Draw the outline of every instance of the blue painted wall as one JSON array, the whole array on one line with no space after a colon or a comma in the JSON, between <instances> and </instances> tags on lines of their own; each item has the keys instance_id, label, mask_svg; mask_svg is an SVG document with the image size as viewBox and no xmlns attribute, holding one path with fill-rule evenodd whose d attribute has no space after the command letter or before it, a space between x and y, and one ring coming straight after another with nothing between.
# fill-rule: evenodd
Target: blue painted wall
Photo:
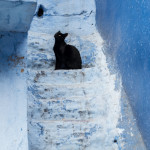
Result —
<instances>
[{"instance_id":1,"label":"blue painted wall","mask_svg":"<svg viewBox=\"0 0 150 150\"><path fill-rule=\"evenodd\" d=\"M18 33L4 32L0 32L0 122L1 120L0 127L1 131L0 138L0 149L3 150L28 150L27 131L27 98L26 91L27 93L26 78L26 62L27 40L27 33Z\"/></svg>"},{"instance_id":2,"label":"blue painted wall","mask_svg":"<svg viewBox=\"0 0 150 150\"><path fill-rule=\"evenodd\" d=\"M4 32L8 31L8 32L12 31L13 32L27 32L29 30L31 21L32 21L33 15L35 11L36 7L36 0L0 0L0 6L3 6L1 7L0 8L0 31Z\"/></svg>"},{"instance_id":3,"label":"blue painted wall","mask_svg":"<svg viewBox=\"0 0 150 150\"><path fill-rule=\"evenodd\" d=\"M14 0L0 0L0 41L0 127L1 131L0 138L0 150L28 150L27 129L27 85L26 87L27 72L26 74L27 66L26 58L27 52L27 32L30 26L34 13L36 6L36 0L20 0L22 1ZM14 30L16 32L10 32Z\"/></svg>"},{"instance_id":4,"label":"blue painted wall","mask_svg":"<svg viewBox=\"0 0 150 150\"><path fill-rule=\"evenodd\" d=\"M106 52L112 59L116 61L119 70L122 76L123 85L128 96L134 113L137 120L138 125L143 137L143 139L148 149L150 149L150 106L150 56L150 0L127 0L123 1L117 0L96 0L96 4L97 10L96 16L97 26L100 33L106 42L107 45Z\"/></svg>"}]
</instances>

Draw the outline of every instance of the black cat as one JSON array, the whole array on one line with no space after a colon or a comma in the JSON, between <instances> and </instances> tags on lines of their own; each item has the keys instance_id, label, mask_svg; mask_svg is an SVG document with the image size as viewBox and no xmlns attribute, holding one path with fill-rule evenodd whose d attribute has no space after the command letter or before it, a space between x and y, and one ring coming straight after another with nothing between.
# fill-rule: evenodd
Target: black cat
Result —
<instances>
[{"instance_id":1,"label":"black cat","mask_svg":"<svg viewBox=\"0 0 150 150\"><path fill-rule=\"evenodd\" d=\"M81 69L82 67L82 62L80 54L76 47L75 47L71 45L66 44L65 41L64 41L68 34L68 33L63 34L59 31L54 35L55 39L55 43L53 49L56 57L56 61L55 70L62 69Z\"/></svg>"}]
</instances>

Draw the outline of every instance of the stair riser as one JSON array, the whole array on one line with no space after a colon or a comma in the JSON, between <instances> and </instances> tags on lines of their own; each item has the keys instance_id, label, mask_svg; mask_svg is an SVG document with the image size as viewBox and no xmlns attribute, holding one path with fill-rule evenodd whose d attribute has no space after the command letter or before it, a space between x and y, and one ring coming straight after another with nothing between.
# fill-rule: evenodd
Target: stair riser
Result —
<instances>
[{"instance_id":1,"label":"stair riser","mask_svg":"<svg viewBox=\"0 0 150 150\"><path fill-rule=\"evenodd\" d=\"M92 144L95 144L95 142L100 141L105 141L106 136L104 128L99 124L97 124L90 122L76 122L78 123L70 122L52 122L48 123L36 122L30 122L29 125L30 128L29 133L29 139L30 143L29 144L33 149L42 150L56 150L54 149L61 150L70 150L71 146L73 149L74 150L84 149L86 148L87 150L87 147L92 148Z\"/></svg>"},{"instance_id":2,"label":"stair riser","mask_svg":"<svg viewBox=\"0 0 150 150\"><path fill-rule=\"evenodd\" d=\"M68 70L54 71L48 72L47 70L35 71L29 72L29 80L34 83L40 83L38 84L47 83L50 85L55 85L59 80L59 84L63 85L74 84L81 84L87 82L87 83L91 82L95 82L101 75L101 74L100 70L93 68L89 68L91 69L81 70L76 70L66 71Z\"/></svg>"},{"instance_id":3,"label":"stair riser","mask_svg":"<svg viewBox=\"0 0 150 150\"><path fill-rule=\"evenodd\" d=\"M33 96L38 99L65 99L78 96L79 97L91 97L93 96L102 94L101 91L102 91L102 87L99 86L101 85L95 84L94 83L90 85L86 85L82 87L79 85L75 87L71 87L70 85L70 87L66 85L67 86L60 86L59 88L59 85L55 87L55 86L53 87L41 85L35 86L35 85L33 86L29 86L28 89L29 98L31 96L32 99L32 95ZM96 89L98 90L95 90Z\"/></svg>"},{"instance_id":4,"label":"stair riser","mask_svg":"<svg viewBox=\"0 0 150 150\"><path fill-rule=\"evenodd\" d=\"M93 97L93 98L84 100L86 99L83 98L83 99L69 100L59 100L55 101L55 100L47 101L43 101L43 100L39 101L35 100L33 101L28 101L28 106L29 104L28 111L28 118L32 119L43 120L83 120L94 119L101 116L103 118L106 114L107 106L105 102L101 102L103 103L99 102L103 99L100 96L99 98Z\"/></svg>"}]
</instances>

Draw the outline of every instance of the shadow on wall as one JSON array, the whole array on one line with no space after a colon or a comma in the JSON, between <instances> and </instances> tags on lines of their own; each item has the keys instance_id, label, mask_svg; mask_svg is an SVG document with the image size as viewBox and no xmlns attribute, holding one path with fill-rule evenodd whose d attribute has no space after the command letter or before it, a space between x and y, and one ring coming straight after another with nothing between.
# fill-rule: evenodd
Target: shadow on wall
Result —
<instances>
[{"instance_id":1,"label":"shadow on wall","mask_svg":"<svg viewBox=\"0 0 150 150\"><path fill-rule=\"evenodd\" d=\"M107 43L108 47L106 50L109 56L110 56L117 62L119 70L122 76L123 85L128 96L134 113L138 123L138 125L143 137L143 139L148 149L150 149L150 118L150 58L150 28L149 30L150 22L150 4L149 0L142 1L140 0L128 0L124 1L116 0L96 0L96 4L97 10L96 16L97 26L99 31L103 38Z\"/></svg>"},{"instance_id":2,"label":"shadow on wall","mask_svg":"<svg viewBox=\"0 0 150 150\"><path fill-rule=\"evenodd\" d=\"M27 33L18 33L4 32L0 32L0 104L1 102L0 109L0 121L1 119L0 127L1 131L0 138L0 143L1 147L0 149L6 150L7 149L12 149L12 145L13 145L13 149L27 149L27 121L26 123L27 117L27 107L26 86L26 78L25 67L27 43ZM10 142L5 142L8 141Z\"/></svg>"},{"instance_id":3,"label":"shadow on wall","mask_svg":"<svg viewBox=\"0 0 150 150\"><path fill-rule=\"evenodd\" d=\"M26 48L27 37L27 33L22 33L4 32L0 32L0 71L2 72L6 71L11 68L14 68L18 66L22 66L25 67Z\"/></svg>"}]
</instances>

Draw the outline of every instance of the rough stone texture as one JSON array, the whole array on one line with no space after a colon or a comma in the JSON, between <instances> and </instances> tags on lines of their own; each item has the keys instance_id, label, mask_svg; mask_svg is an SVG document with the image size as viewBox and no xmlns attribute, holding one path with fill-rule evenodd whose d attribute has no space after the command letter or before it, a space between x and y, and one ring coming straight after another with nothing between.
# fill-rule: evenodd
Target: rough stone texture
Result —
<instances>
[{"instance_id":1,"label":"rough stone texture","mask_svg":"<svg viewBox=\"0 0 150 150\"><path fill-rule=\"evenodd\" d=\"M120 103L122 86L120 81L115 74L110 74L106 61L106 57L103 53L103 41L96 29L95 20L95 0L67 0L59 1L39 0L38 3L43 5L44 9L44 15L40 18L34 17L29 35L28 46L28 122L29 150L71 150L69 149L77 150L113 150L124 149L124 141L121 135L123 129L118 129L118 121L121 116L121 105ZM83 70L54 70L55 58L53 51L54 39L54 35L58 30L70 33L66 40L69 43L77 47L81 53L83 64Z\"/></svg>"},{"instance_id":2,"label":"rough stone texture","mask_svg":"<svg viewBox=\"0 0 150 150\"><path fill-rule=\"evenodd\" d=\"M28 31L34 14L36 7L36 0L4 0L0 0L0 31L9 31L22 32L26 32Z\"/></svg>"}]
</instances>

